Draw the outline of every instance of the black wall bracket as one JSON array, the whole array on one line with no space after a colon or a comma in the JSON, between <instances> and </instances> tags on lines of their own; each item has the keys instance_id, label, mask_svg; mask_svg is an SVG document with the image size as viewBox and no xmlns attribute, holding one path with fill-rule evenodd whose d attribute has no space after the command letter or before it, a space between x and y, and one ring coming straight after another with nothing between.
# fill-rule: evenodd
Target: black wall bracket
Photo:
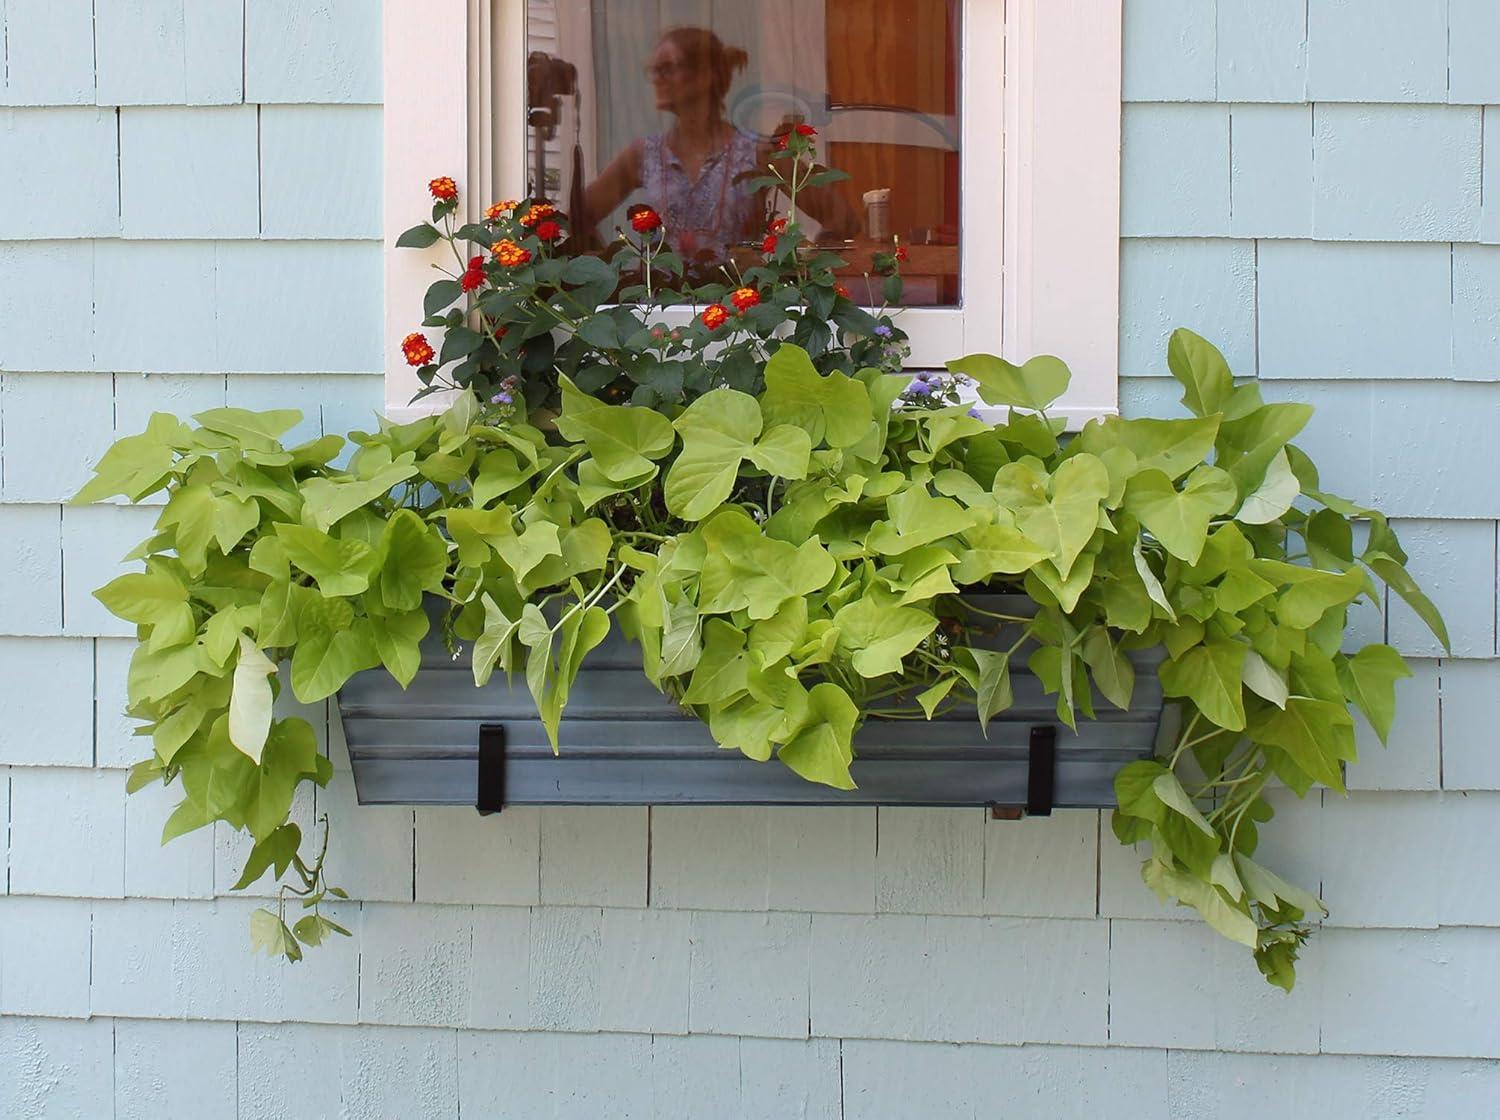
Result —
<instances>
[{"instance_id":1,"label":"black wall bracket","mask_svg":"<svg viewBox=\"0 0 1500 1120\"><path fill-rule=\"evenodd\" d=\"M1050 724L1033 726L1030 730L1027 803L1025 809L1027 816L1050 816L1054 807L1056 764L1056 727Z\"/></svg>"},{"instance_id":2,"label":"black wall bracket","mask_svg":"<svg viewBox=\"0 0 1500 1120\"><path fill-rule=\"evenodd\" d=\"M501 812L505 802L505 728L503 724L482 724L479 729L478 744L478 772L476 796L476 807L481 816Z\"/></svg>"}]
</instances>

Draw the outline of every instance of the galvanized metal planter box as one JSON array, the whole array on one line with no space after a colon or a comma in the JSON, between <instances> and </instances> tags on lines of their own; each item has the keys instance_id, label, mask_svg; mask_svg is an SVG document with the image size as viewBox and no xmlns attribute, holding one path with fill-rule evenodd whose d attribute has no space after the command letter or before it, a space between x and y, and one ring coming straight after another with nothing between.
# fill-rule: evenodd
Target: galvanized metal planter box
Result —
<instances>
[{"instance_id":1,"label":"galvanized metal planter box","mask_svg":"<svg viewBox=\"0 0 1500 1120\"><path fill-rule=\"evenodd\" d=\"M982 732L971 708L931 721L869 719L855 738L854 791L841 791L803 781L777 762L759 763L717 746L703 723L657 691L642 673L637 649L616 633L589 656L574 686L560 731L560 753L554 756L524 681L518 674L512 687L500 672L483 688L474 687L468 648L454 660L434 632L424 645L422 667L404 692L382 669L357 674L337 696L359 799L364 804L466 804L493 811L505 805L586 804L694 804L984 806L1045 812L1052 808L1113 806L1113 776L1123 764L1151 754L1165 727L1155 651L1133 656L1138 680L1132 710L1123 713L1096 696L1097 720L1080 719L1077 733L1060 723L1038 680L1019 666L1012 670L1015 703ZM994 597L995 607L1031 609L1023 597Z\"/></svg>"}]
</instances>

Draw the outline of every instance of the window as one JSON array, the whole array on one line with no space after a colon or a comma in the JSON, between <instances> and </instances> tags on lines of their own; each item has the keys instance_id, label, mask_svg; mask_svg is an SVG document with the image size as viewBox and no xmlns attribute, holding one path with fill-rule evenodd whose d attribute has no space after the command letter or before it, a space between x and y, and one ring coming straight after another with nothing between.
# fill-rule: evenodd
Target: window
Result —
<instances>
[{"instance_id":1,"label":"window","mask_svg":"<svg viewBox=\"0 0 1500 1120\"><path fill-rule=\"evenodd\" d=\"M387 244L424 209L427 177L467 170L460 183L471 206L539 191L576 215L594 239L589 251L604 251L627 204L650 199L709 270L734 259L758 234L772 200L744 189L738 174L764 155L780 130L799 123L817 127L824 161L851 176L805 198L804 214L849 264L846 282L858 295L873 248L899 237L910 255L902 319L918 369L981 349L1019 359L1038 352L1058 353L1074 367L1075 381L1062 410L1074 424L1117 408L1120 0L1059 4L1036 0L386 0ZM391 250L387 256L388 410L400 415L417 387L396 351L431 276L420 253ZM465 67L434 66L433 58L465 58Z\"/></svg>"},{"instance_id":2,"label":"window","mask_svg":"<svg viewBox=\"0 0 1500 1120\"><path fill-rule=\"evenodd\" d=\"M630 203L643 202L663 213L672 243L704 279L754 264L770 218L785 213L788 200L744 185L764 170L779 137L797 125L817 128L821 159L851 178L802 191L798 218L816 241L848 260L840 275L867 302L881 303L879 279L869 280L871 254L900 243L909 250L903 306L960 306L960 0L835 0L811 4L793 21L780 0L686 0L665 10L654 0L529 0L527 18L526 195L551 200L573 216L574 251L607 251Z\"/></svg>"}]
</instances>

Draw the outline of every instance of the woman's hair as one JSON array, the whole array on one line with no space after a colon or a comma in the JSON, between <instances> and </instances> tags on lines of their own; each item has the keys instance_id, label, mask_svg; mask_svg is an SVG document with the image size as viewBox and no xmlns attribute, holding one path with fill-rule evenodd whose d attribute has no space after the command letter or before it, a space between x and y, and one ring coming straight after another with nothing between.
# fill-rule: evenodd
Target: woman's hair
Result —
<instances>
[{"instance_id":1,"label":"woman's hair","mask_svg":"<svg viewBox=\"0 0 1500 1120\"><path fill-rule=\"evenodd\" d=\"M659 43L671 43L678 51L687 65L704 69L710 75L710 95L721 103L727 94L734 76L748 65L749 55L743 48L726 46L714 32L705 28L681 26L669 29L661 35Z\"/></svg>"}]
</instances>

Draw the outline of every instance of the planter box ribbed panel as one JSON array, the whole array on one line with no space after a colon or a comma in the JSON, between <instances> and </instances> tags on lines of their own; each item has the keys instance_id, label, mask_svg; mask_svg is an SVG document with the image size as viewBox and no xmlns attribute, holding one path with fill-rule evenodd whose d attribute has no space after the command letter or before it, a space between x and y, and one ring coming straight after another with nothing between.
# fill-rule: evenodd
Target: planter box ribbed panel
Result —
<instances>
[{"instance_id":1,"label":"planter box ribbed panel","mask_svg":"<svg viewBox=\"0 0 1500 1120\"><path fill-rule=\"evenodd\" d=\"M510 685L499 671L484 688L475 688L467 649L453 659L433 630L423 649L423 666L405 691L381 669L360 673L341 690L337 698L361 804L475 804L480 780L481 729L490 727L489 743L503 743L503 799L505 805L655 804L888 805L1020 807L1028 802L1036 729L1051 729L1056 742L1051 803L1060 808L1113 806L1113 776L1127 761L1150 756L1163 729L1163 705L1156 673L1159 650L1132 655L1138 676L1132 710L1123 713L1096 696L1097 720L1080 718L1076 732L1057 721L1054 703L1034 676L1018 667L1012 673L1015 702L982 732L972 710L959 709L935 720L869 719L856 735L853 775L860 788L846 792L804 781L778 762L759 763L717 745L703 723L657 691L641 672L638 650L617 633L590 654L573 686L554 755L521 674ZM1027 600L985 597L989 609L1031 609Z\"/></svg>"}]
</instances>

